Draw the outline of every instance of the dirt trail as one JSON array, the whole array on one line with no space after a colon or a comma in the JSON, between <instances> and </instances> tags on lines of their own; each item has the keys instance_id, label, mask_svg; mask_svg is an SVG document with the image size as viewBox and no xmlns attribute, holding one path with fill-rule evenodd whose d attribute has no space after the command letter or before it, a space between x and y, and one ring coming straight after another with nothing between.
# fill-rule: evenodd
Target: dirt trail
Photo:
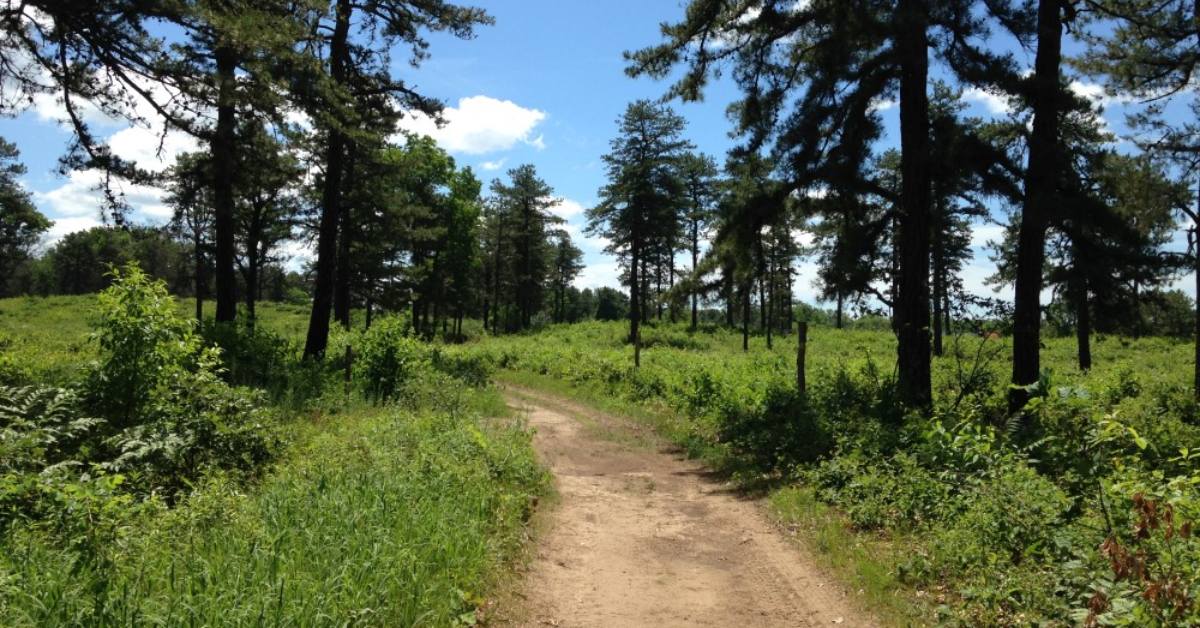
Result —
<instances>
[{"instance_id":1,"label":"dirt trail","mask_svg":"<svg viewBox=\"0 0 1200 628\"><path fill-rule=\"evenodd\" d=\"M645 434L645 429L563 400L530 390L510 388L505 392L511 406L528 413L531 425L536 428L535 447L553 472L562 501L552 511L526 581L516 594L520 608L495 623L512 625L578 627L673 626L871 626L877 623L850 607L845 592L814 568L799 549L772 526L754 502L740 498L710 477L699 464L609 436Z\"/></svg>"}]
</instances>

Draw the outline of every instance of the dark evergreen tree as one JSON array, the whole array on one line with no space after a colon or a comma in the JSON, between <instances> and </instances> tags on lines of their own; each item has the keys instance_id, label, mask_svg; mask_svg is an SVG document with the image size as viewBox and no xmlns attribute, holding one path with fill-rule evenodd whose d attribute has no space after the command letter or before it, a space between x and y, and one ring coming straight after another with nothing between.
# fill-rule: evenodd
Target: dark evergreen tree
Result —
<instances>
[{"instance_id":1,"label":"dark evergreen tree","mask_svg":"<svg viewBox=\"0 0 1200 628\"><path fill-rule=\"evenodd\" d=\"M398 45L407 46L411 52L410 63L417 64L429 55L425 32L446 31L460 38L471 38L477 25L491 23L490 17L480 9L455 5L439 0L420 2L397 0L374 0L367 2L332 0L330 10L323 18L320 30L329 34L326 41L327 79L320 82L318 93L306 103L310 114L325 134L324 167L317 235L313 307L305 346L305 357L322 358L327 345L330 318L337 281L338 233L342 218L342 197L347 149L353 147L360 109L356 102L358 97L391 97L393 104L401 109L436 115L440 112L440 103L419 93L406 83L391 76L391 50Z\"/></svg>"},{"instance_id":2,"label":"dark evergreen tree","mask_svg":"<svg viewBox=\"0 0 1200 628\"><path fill-rule=\"evenodd\" d=\"M25 173L25 167L18 161L19 153L14 145L0 137L0 297L12 296L11 282L19 266L28 261L44 233L49 230L52 223L34 207L31 196L16 179Z\"/></svg>"},{"instance_id":3,"label":"dark evergreen tree","mask_svg":"<svg viewBox=\"0 0 1200 628\"><path fill-rule=\"evenodd\" d=\"M553 260L551 268L550 282L554 295L554 302L552 310L552 320L556 323L568 322L569 318L568 304L567 300L571 285L574 280L584 268L583 261L583 252L572 243L570 236L565 230L558 229L552 235L552 250Z\"/></svg>"},{"instance_id":4,"label":"dark evergreen tree","mask_svg":"<svg viewBox=\"0 0 1200 628\"><path fill-rule=\"evenodd\" d=\"M608 183L599 191L600 203L587 211L588 232L607 238L610 243L606 250L617 256L627 273L626 282L630 289L629 340L634 346L634 364L640 365L640 325L644 316L647 258L656 243L677 232L679 209L684 200L682 179L679 174L679 161L692 145L682 138L685 121L669 108L647 101L637 101L630 104L618 122L618 136L610 142L611 151L603 157Z\"/></svg>"}]
</instances>

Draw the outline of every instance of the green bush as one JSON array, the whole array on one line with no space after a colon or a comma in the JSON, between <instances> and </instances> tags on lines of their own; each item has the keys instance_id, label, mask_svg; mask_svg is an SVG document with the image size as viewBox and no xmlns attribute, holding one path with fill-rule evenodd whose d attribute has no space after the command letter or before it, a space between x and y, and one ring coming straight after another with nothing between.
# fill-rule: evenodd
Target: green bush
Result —
<instances>
[{"instance_id":1,"label":"green bush","mask_svg":"<svg viewBox=\"0 0 1200 628\"><path fill-rule=\"evenodd\" d=\"M355 377L366 397L373 402L380 403L394 399L399 395L404 384L415 379L418 374L431 368L431 351L427 345L411 335L411 329L404 320L398 317L389 317L376 322L361 338L361 345L357 353Z\"/></svg>"},{"instance_id":2,"label":"green bush","mask_svg":"<svg viewBox=\"0 0 1200 628\"><path fill-rule=\"evenodd\" d=\"M815 462L829 454L833 446L833 438L827 426L809 405L807 397L797 393L792 386L771 385L760 407L728 406L721 408L722 414L719 418L718 437L720 441L729 445L733 453L752 466L766 471L789 471L796 465ZM707 397L712 393L700 393Z\"/></svg>"},{"instance_id":3,"label":"green bush","mask_svg":"<svg viewBox=\"0 0 1200 628\"><path fill-rule=\"evenodd\" d=\"M206 344L219 348L223 378L232 385L253 387L265 390L274 398L282 396L288 388L299 361L299 348L278 334L258 325L251 327L243 320L232 322L218 322L208 318L200 327L200 334Z\"/></svg>"},{"instance_id":4,"label":"green bush","mask_svg":"<svg viewBox=\"0 0 1200 628\"><path fill-rule=\"evenodd\" d=\"M205 348L194 330L194 323L179 317L174 302L163 283L152 280L135 265L111 272L112 285L100 294L97 305L98 318L93 336L99 344L100 358L91 370L84 386L86 403L118 430L139 422L145 408L163 395L167 383L201 369L211 369L218 361L216 351Z\"/></svg>"}]
</instances>

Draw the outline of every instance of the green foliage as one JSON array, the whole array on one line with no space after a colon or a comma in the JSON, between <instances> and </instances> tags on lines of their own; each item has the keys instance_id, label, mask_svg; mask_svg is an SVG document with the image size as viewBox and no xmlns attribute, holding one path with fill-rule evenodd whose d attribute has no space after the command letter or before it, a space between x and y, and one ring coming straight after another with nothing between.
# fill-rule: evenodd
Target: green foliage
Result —
<instances>
[{"instance_id":1,"label":"green foliage","mask_svg":"<svg viewBox=\"0 0 1200 628\"><path fill-rule=\"evenodd\" d=\"M113 285L99 295L97 304L98 316L94 338L98 343L101 355L84 386L88 401L117 428L124 428L138 421L149 405L159 402L167 393L166 388L196 372L211 371L218 362L217 352L204 347L194 331L194 323L180 317L175 310L175 303L161 282L154 282L133 264L112 272Z\"/></svg>"},{"instance_id":2,"label":"green foliage","mask_svg":"<svg viewBox=\"0 0 1200 628\"><path fill-rule=\"evenodd\" d=\"M520 421L480 417L505 415L504 401L486 385L492 362L460 347L426 345L409 336L403 318L380 318L368 333L334 332L325 363L302 363L292 339L302 331L304 311L268 304L254 332L243 324L204 325L199 335L161 285L131 267L118 273L110 290L98 298L0 301L0 315L33 342L14 339L4 353L24 379L57 372L64 387L0 387L0 626L214 623L348 623L449 625L470 620L506 560L514 556L525 538L523 526L548 481L533 455L529 433ZM384 408L365 407L344 387L342 358L348 345L361 351L353 366L356 383L393 401ZM84 327L73 327L87 308L96 308L94 342L84 342ZM290 409L315 418L281 424L277 416ZM53 350L39 357L33 345L44 339ZM86 369L68 369L68 362L91 359Z\"/></svg>"},{"instance_id":3,"label":"green foliage","mask_svg":"<svg viewBox=\"0 0 1200 628\"><path fill-rule=\"evenodd\" d=\"M37 527L21 527L10 534L0 558L0 623L11 626L82 624L294 624L344 622L377 625L454 625L462 616L472 616L498 567L520 547L522 527L547 479L533 457L528 433L518 425L488 424L461 412L418 412L396 409L351 416L318 430L250 495L219 473L198 484L186 500L172 510L104 515L115 521L109 542L97 546L101 559L80 563L81 549L60 544Z\"/></svg>"},{"instance_id":4,"label":"green foliage","mask_svg":"<svg viewBox=\"0 0 1200 628\"><path fill-rule=\"evenodd\" d=\"M419 372L431 368L429 348L413 336L409 322L399 317L388 317L376 323L363 336L357 359L359 375L357 379L367 399L377 403L386 402L396 398L405 384L413 380Z\"/></svg>"},{"instance_id":5,"label":"green foliage","mask_svg":"<svg viewBox=\"0 0 1200 628\"><path fill-rule=\"evenodd\" d=\"M490 339L466 347L497 368L526 372L588 390L589 394L641 404L660 417L653 424L688 451L758 487L760 479L800 483L795 489L844 515L850 531L820 538L858 546L892 538L905 545L880 568L869 549L847 567L863 585L937 592L939 621L953 625L1054 625L1084 622L1090 613L1107 625L1170 625L1173 610L1196 597L1196 542L1181 534L1183 523L1198 521L1196 457L1200 451L1200 428L1186 370L1170 366L1191 361L1191 344L1159 338L1097 340L1097 364L1086 374L1071 367L1075 358L1073 339L1049 339L1042 355L1048 367L1024 416L1018 420L1005 415L1007 342L954 339L946 356L934 361L935 406L929 417L903 413L896 402L894 374L881 369L875 357L895 353L893 336L887 331L810 327L808 350L808 391L800 396L794 390L794 340L781 336L772 350L763 350L754 337L751 352L742 352L739 333L711 328L690 334L681 326L648 326L641 368L632 367L623 323L592 323L552 327L536 335ZM1137 570L1114 574L1112 554L1150 559L1145 577ZM1137 494L1158 504L1159 524L1138 525ZM1175 529L1169 539L1161 512L1171 502ZM866 578L859 570L886 569L894 578Z\"/></svg>"}]
</instances>

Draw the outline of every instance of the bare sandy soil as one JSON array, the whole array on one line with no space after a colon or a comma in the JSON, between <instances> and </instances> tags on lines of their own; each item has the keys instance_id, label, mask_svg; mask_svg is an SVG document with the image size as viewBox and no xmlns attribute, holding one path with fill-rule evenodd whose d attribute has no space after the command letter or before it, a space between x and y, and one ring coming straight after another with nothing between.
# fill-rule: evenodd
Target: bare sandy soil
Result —
<instances>
[{"instance_id":1,"label":"bare sandy soil","mask_svg":"<svg viewBox=\"0 0 1200 628\"><path fill-rule=\"evenodd\" d=\"M580 627L669 626L714 626L747 628L763 626L872 626L878 623L852 607L845 592L828 578L768 521L758 504L740 496L709 475L701 465L656 448L629 442L629 434L644 434L646 429L544 393L510 387L506 392L510 405L528 414L538 452L555 477L561 500L550 513L524 583L516 586L510 609L501 608L490 623L501 625Z\"/></svg>"}]
</instances>

